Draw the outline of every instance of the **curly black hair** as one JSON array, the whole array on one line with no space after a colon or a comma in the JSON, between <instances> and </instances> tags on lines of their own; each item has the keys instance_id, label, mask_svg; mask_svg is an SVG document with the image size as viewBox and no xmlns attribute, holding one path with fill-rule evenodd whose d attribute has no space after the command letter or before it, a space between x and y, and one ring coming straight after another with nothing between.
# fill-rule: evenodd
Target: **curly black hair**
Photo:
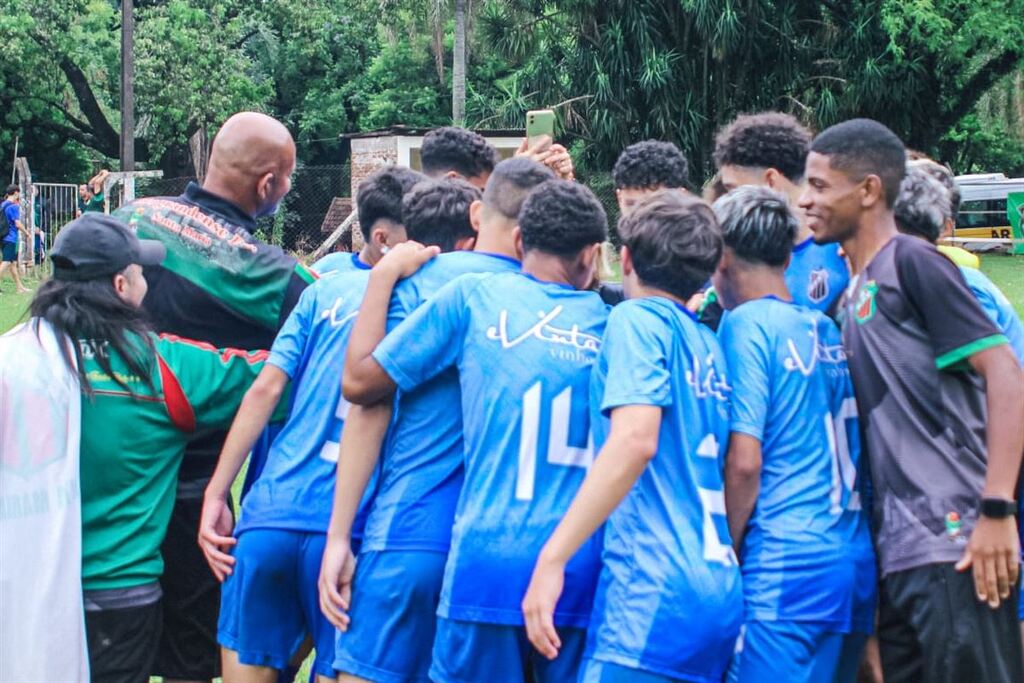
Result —
<instances>
[{"instance_id":1,"label":"curly black hair","mask_svg":"<svg viewBox=\"0 0 1024 683\"><path fill-rule=\"evenodd\" d=\"M453 251L458 240L476 235L470 220L469 211L470 205L482 196L478 189L461 179L446 179L434 180L429 179L417 183L402 199L402 217L409 239L428 245L438 245L443 252Z\"/></svg>"},{"instance_id":2,"label":"curly black hair","mask_svg":"<svg viewBox=\"0 0 1024 683\"><path fill-rule=\"evenodd\" d=\"M763 264L774 267L784 267L790 255L799 224L785 197L766 187L752 186L742 186L716 200L713 208L719 222L724 242L739 258L747 262Z\"/></svg>"},{"instance_id":3,"label":"curly black hair","mask_svg":"<svg viewBox=\"0 0 1024 683\"><path fill-rule=\"evenodd\" d=\"M499 160L497 150L482 136L474 132L458 127L443 127L431 131L424 136L421 149L421 163L423 172L430 177L437 177L453 170L464 178L470 178L490 174Z\"/></svg>"},{"instance_id":4,"label":"curly black hair","mask_svg":"<svg viewBox=\"0 0 1024 683\"><path fill-rule=\"evenodd\" d=\"M402 225L402 197L419 182L426 179L424 175L406 167L398 166L389 166L371 174L358 185L356 195L356 204L360 230L365 241L369 241L369 236L377 220L388 220Z\"/></svg>"},{"instance_id":5,"label":"curly black hair","mask_svg":"<svg viewBox=\"0 0 1024 683\"><path fill-rule=\"evenodd\" d=\"M618 231L623 245L628 248L638 277L645 285L666 291L684 300L689 298L703 286L717 266L722 252L722 239L715 215L705 202L677 191L661 191L644 198L631 212L622 216L618 224Z\"/></svg>"},{"instance_id":6,"label":"curly black hair","mask_svg":"<svg viewBox=\"0 0 1024 683\"><path fill-rule=\"evenodd\" d=\"M799 182L804 176L806 159L812 140L812 133L792 115L776 112L767 112L751 115L742 115L719 131L715 141L714 160L717 168L732 166L776 169L792 182Z\"/></svg>"},{"instance_id":7,"label":"curly black hair","mask_svg":"<svg viewBox=\"0 0 1024 683\"><path fill-rule=\"evenodd\" d=\"M616 189L639 189L682 188L687 185L689 178L688 162L678 147L670 142L647 140L630 145L619 156L613 168L613 180Z\"/></svg>"},{"instance_id":8,"label":"curly black hair","mask_svg":"<svg viewBox=\"0 0 1024 683\"><path fill-rule=\"evenodd\" d=\"M518 216L524 251L536 250L566 258L575 256L586 247L606 240L608 223L604 208L592 192L584 185L571 181L552 179L541 183L528 196Z\"/></svg>"}]
</instances>

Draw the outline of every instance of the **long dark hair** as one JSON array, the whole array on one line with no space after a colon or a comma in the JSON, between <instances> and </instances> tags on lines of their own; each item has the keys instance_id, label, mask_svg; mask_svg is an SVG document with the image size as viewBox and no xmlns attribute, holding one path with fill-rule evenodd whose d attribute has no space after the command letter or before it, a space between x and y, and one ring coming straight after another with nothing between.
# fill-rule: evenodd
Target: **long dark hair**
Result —
<instances>
[{"instance_id":1,"label":"long dark hair","mask_svg":"<svg viewBox=\"0 0 1024 683\"><path fill-rule=\"evenodd\" d=\"M110 358L114 352L124 360L132 374L140 378L152 391L151 362L155 352L149 333L150 329L142 310L123 301L114 290L112 278L83 281L48 280L39 287L31 303L30 310L32 317L48 321L60 340L70 342L61 344L65 361L72 370L76 368L82 387L90 397L94 391L83 367L81 341L90 341L96 350L95 359L105 373L129 393L135 393L112 368Z\"/></svg>"}]
</instances>

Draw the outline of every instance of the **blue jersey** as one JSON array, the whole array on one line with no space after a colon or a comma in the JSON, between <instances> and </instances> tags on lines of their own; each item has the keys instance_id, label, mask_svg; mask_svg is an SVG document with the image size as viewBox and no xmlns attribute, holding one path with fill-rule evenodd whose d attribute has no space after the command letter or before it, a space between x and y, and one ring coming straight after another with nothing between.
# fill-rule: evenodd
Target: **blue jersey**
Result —
<instances>
[{"instance_id":1,"label":"blue jersey","mask_svg":"<svg viewBox=\"0 0 1024 683\"><path fill-rule=\"evenodd\" d=\"M825 244L816 244L811 236L794 246L790 263L785 271L785 282L795 303L828 313L845 289L849 281L849 271L845 260L839 255L839 243Z\"/></svg>"},{"instance_id":2,"label":"blue jersey","mask_svg":"<svg viewBox=\"0 0 1024 683\"><path fill-rule=\"evenodd\" d=\"M280 331L271 349L268 361L286 373L291 379L291 404L287 420L273 441L262 469L243 500L238 532L251 528L274 528L326 533L331 513L341 430L349 406L341 395L341 378L349 337L369 280L369 270L354 270L326 280L319 280L305 290ZM375 489L375 481L371 479L353 527L353 537L361 537L368 502Z\"/></svg>"},{"instance_id":3,"label":"blue jersey","mask_svg":"<svg viewBox=\"0 0 1024 683\"><path fill-rule=\"evenodd\" d=\"M371 266L363 262L360 258L357 252L334 252L324 256L309 267L321 277L329 277L339 273L357 270L370 270Z\"/></svg>"},{"instance_id":4,"label":"blue jersey","mask_svg":"<svg viewBox=\"0 0 1024 683\"><path fill-rule=\"evenodd\" d=\"M368 519L363 549L369 551L392 550L418 550L447 552L450 544L452 524L463 476L463 450L459 384L455 369L450 370L407 392L400 387L395 399L395 413L382 450L382 466L380 487ZM410 277L399 282L392 297L387 328L392 330L447 283L463 274L519 271L520 263L512 258L478 252L458 251L439 255ZM417 352L419 342L413 341L408 352ZM406 352L392 347L395 357Z\"/></svg>"},{"instance_id":5,"label":"blue jersey","mask_svg":"<svg viewBox=\"0 0 1024 683\"><path fill-rule=\"evenodd\" d=\"M969 288L980 304L986 314L1006 337L1019 362L1024 366L1024 326L1007 297L1003 293L984 273L977 269L966 267L959 267Z\"/></svg>"},{"instance_id":6,"label":"blue jersey","mask_svg":"<svg viewBox=\"0 0 1024 683\"><path fill-rule=\"evenodd\" d=\"M410 391L441 374L458 370L465 446L465 483L459 495L438 615L451 619L498 624L523 624L520 605L539 552L570 504L594 455L590 438L587 389L591 367L598 351L608 309L596 293L579 291L565 285L540 282L520 272L460 277L405 321L378 348L374 355L403 391ZM555 624L584 627L589 619L599 564L599 539L594 538L568 563L563 595L555 610ZM435 412L454 411L455 403L434 405Z\"/></svg>"},{"instance_id":7,"label":"blue jersey","mask_svg":"<svg viewBox=\"0 0 1024 683\"><path fill-rule=\"evenodd\" d=\"M17 242L18 238L18 230L16 224L20 219L20 208L19 203L6 200L2 204L2 216L3 222L0 226L0 234L3 235L2 242Z\"/></svg>"},{"instance_id":8,"label":"blue jersey","mask_svg":"<svg viewBox=\"0 0 1024 683\"><path fill-rule=\"evenodd\" d=\"M735 308L718 330L733 382L731 431L752 436L762 443L762 466L759 495L741 548L746 620L814 621L837 631L870 630L873 613L874 560L867 519L861 505L858 476L861 459L857 409L840 334L834 322L817 311L770 297L747 302Z\"/></svg>"},{"instance_id":9,"label":"blue jersey","mask_svg":"<svg viewBox=\"0 0 1024 683\"><path fill-rule=\"evenodd\" d=\"M724 505L722 469L729 431L729 392L723 354L713 333L684 308L662 297L627 300L612 311L590 386L592 421L597 447L602 447L609 433L611 411L621 406L648 405L663 408L657 452L629 494L610 516L605 533L602 571L589 634L588 653L597 659L668 676L720 680L731 655L742 620L742 597L738 567L731 545Z\"/></svg>"}]
</instances>

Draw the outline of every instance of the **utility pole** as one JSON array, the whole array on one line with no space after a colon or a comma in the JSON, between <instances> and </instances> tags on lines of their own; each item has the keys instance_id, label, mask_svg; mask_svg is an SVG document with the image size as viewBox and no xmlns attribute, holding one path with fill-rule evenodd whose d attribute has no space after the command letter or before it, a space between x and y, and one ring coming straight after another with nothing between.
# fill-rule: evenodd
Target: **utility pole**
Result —
<instances>
[{"instance_id":1,"label":"utility pole","mask_svg":"<svg viewBox=\"0 0 1024 683\"><path fill-rule=\"evenodd\" d=\"M120 152L121 172L135 171L134 130L135 126L134 111L134 31L133 0L122 0L121 63L121 88L120 95L121 115Z\"/></svg>"}]
</instances>

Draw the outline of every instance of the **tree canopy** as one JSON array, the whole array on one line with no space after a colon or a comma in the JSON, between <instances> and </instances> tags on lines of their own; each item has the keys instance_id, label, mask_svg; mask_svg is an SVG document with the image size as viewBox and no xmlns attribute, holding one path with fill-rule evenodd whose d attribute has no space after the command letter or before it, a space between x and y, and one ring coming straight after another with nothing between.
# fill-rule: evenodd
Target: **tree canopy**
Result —
<instances>
[{"instance_id":1,"label":"tree canopy","mask_svg":"<svg viewBox=\"0 0 1024 683\"><path fill-rule=\"evenodd\" d=\"M886 122L912 146L951 162L959 173L979 169L1024 172L1024 0L913 0L791 1L787 0L467 0L466 124L472 127L521 127L525 109L556 107L562 135L589 168L607 170L623 146L645 137L672 140L684 149L699 176L708 173L714 131L738 113L767 109L789 111L817 129L851 116L868 116ZM429 126L451 123L451 61L455 23L451 1L371 0L136 0L136 157L144 167L161 168L169 175L191 175L194 135L211 133L227 115L240 109L259 109L279 117L294 131L305 163L339 163L338 134L397 124ZM15 135L40 178L75 180L89 172L90 160L117 159L120 5L116 0L5 0L0 19L0 150L10 159Z\"/></svg>"}]
</instances>

